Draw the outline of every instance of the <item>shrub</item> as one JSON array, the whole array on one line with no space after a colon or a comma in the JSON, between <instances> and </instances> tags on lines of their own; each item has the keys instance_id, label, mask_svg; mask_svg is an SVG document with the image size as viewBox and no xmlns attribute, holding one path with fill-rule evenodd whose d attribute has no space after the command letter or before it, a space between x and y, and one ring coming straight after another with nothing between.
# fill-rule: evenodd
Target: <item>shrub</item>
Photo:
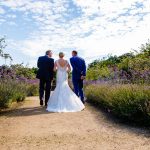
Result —
<instances>
[{"instance_id":1,"label":"shrub","mask_svg":"<svg viewBox=\"0 0 150 150\"><path fill-rule=\"evenodd\" d=\"M0 82L0 106L1 108L6 107L8 107L11 102L12 102L14 93L13 89L11 88L9 84L8 85L4 83Z\"/></svg>"},{"instance_id":2,"label":"shrub","mask_svg":"<svg viewBox=\"0 0 150 150\"><path fill-rule=\"evenodd\" d=\"M124 54L120 56L109 56L100 60L96 60L91 63L88 65L87 76L87 80L107 80L105 79L110 80L117 83L123 83L150 84L150 42L149 40L146 44L141 46L140 51L140 52L135 51L134 53L132 52Z\"/></svg>"},{"instance_id":3,"label":"shrub","mask_svg":"<svg viewBox=\"0 0 150 150\"><path fill-rule=\"evenodd\" d=\"M36 84L30 84L26 86L28 87L27 90L27 96L37 96L39 91L39 86Z\"/></svg>"},{"instance_id":4,"label":"shrub","mask_svg":"<svg viewBox=\"0 0 150 150\"><path fill-rule=\"evenodd\" d=\"M38 85L36 84L31 84L24 82L19 81L10 79L4 80L6 79L0 79L0 108L2 108L9 107L9 106L11 103L16 101L17 102L22 101L24 100L26 96L33 96L37 95L38 91Z\"/></svg>"},{"instance_id":5,"label":"shrub","mask_svg":"<svg viewBox=\"0 0 150 150\"><path fill-rule=\"evenodd\" d=\"M85 88L87 99L91 102L97 103L97 104L106 109L109 109L112 113L121 118L124 119L141 124L150 125L150 88L149 86L139 85L120 85L122 84L118 85L103 84L101 85L90 85Z\"/></svg>"}]
</instances>

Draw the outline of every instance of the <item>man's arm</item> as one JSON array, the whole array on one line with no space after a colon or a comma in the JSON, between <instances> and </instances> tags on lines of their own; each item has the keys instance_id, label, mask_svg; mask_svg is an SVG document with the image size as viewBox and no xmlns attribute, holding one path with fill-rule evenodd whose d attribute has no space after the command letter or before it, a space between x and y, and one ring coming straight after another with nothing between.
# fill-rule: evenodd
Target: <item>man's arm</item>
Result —
<instances>
[{"instance_id":1,"label":"man's arm","mask_svg":"<svg viewBox=\"0 0 150 150\"><path fill-rule=\"evenodd\" d=\"M54 70L54 59L53 58L51 62L52 66L51 64L51 70Z\"/></svg>"},{"instance_id":2,"label":"man's arm","mask_svg":"<svg viewBox=\"0 0 150 150\"><path fill-rule=\"evenodd\" d=\"M83 76L86 76L86 65L84 59L83 62Z\"/></svg>"},{"instance_id":3,"label":"man's arm","mask_svg":"<svg viewBox=\"0 0 150 150\"><path fill-rule=\"evenodd\" d=\"M82 74L85 74L85 71L83 72L83 69L82 66L81 67L79 67L75 64L75 60L74 59L70 59L70 63L71 63L72 67L75 70L78 72ZM84 70L86 70L86 68L84 67L85 69ZM79 61L79 60L76 60L76 61ZM84 63L85 63L85 62ZM82 65L82 64L81 64ZM80 65L79 66L80 66Z\"/></svg>"},{"instance_id":4,"label":"man's arm","mask_svg":"<svg viewBox=\"0 0 150 150\"><path fill-rule=\"evenodd\" d=\"M40 58L38 58L37 65L38 69L40 65Z\"/></svg>"}]
</instances>

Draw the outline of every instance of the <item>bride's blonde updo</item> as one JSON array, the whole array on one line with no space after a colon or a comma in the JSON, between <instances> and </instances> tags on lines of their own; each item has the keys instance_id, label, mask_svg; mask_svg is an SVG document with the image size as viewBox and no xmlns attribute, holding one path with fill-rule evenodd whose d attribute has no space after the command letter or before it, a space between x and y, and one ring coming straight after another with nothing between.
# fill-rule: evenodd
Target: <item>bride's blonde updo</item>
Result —
<instances>
[{"instance_id":1,"label":"bride's blonde updo","mask_svg":"<svg viewBox=\"0 0 150 150\"><path fill-rule=\"evenodd\" d=\"M64 53L62 52L60 52L59 55L60 58L63 58L64 57Z\"/></svg>"}]
</instances>

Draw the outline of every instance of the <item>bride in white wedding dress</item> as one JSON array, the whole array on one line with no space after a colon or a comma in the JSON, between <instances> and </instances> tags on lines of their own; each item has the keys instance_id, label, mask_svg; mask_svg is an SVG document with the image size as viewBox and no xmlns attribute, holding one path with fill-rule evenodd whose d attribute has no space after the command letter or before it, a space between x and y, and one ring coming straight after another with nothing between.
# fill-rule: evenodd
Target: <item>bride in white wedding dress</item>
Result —
<instances>
[{"instance_id":1,"label":"bride in white wedding dress","mask_svg":"<svg viewBox=\"0 0 150 150\"><path fill-rule=\"evenodd\" d=\"M63 59L64 55L61 51L59 54L59 59L55 63L55 65L54 70L57 71L56 80L56 87L54 91L50 97L48 103L47 110L50 112L75 112L83 110L85 107L81 101L71 89L68 84L68 74L71 70L70 66L68 62L68 61Z\"/></svg>"}]
</instances>

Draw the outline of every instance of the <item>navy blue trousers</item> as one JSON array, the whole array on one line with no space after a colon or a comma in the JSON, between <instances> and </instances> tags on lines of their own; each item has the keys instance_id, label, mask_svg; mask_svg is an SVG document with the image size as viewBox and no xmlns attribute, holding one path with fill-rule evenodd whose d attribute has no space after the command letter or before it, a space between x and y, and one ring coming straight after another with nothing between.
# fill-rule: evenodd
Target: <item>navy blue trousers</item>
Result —
<instances>
[{"instance_id":1,"label":"navy blue trousers","mask_svg":"<svg viewBox=\"0 0 150 150\"><path fill-rule=\"evenodd\" d=\"M77 96L80 97L81 100L84 104L84 99L83 86L83 80L79 79L72 79L74 88L74 91Z\"/></svg>"}]
</instances>

